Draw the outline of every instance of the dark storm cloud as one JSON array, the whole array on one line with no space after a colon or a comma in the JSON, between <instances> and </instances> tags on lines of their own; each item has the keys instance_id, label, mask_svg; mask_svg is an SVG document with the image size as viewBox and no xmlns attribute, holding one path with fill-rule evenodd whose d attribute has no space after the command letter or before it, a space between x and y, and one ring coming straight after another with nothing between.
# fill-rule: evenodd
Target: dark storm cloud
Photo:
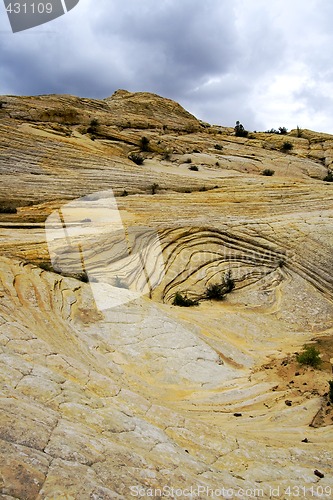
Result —
<instances>
[{"instance_id":1,"label":"dark storm cloud","mask_svg":"<svg viewBox=\"0 0 333 500\"><path fill-rule=\"evenodd\" d=\"M120 48L120 52L131 73L131 78L128 83L131 88L154 91L175 98L202 82L207 78L227 71L238 53L234 24L234 14L232 8L232 3L209 0L202 2L193 2L193 0L183 0L183 2L146 0L140 7L136 1L127 2L123 9L115 9L109 17L94 20L94 32L98 34L99 40L113 43L116 49Z\"/></svg>"},{"instance_id":2,"label":"dark storm cloud","mask_svg":"<svg viewBox=\"0 0 333 500\"><path fill-rule=\"evenodd\" d=\"M13 35L9 30L9 23L3 8L0 12L0 93L25 94L50 93L69 93L90 97L104 98L120 88L136 91L151 91L178 101L202 119L231 126L239 118L249 130L285 126L317 127L333 132L333 120L324 109L332 110L329 84L333 76L330 50L333 40L330 24L333 14L333 4L324 0L310 0L305 4L299 0L252 0L140 0L82 0L70 13L44 26Z\"/></svg>"},{"instance_id":3,"label":"dark storm cloud","mask_svg":"<svg viewBox=\"0 0 333 500\"><path fill-rule=\"evenodd\" d=\"M187 0L182 2L146 0L138 4L137 0L102 2L96 7L91 3L92 15L87 17L80 27L74 25L71 33L60 31L64 19L47 26L51 28L57 25L57 32L34 37L29 33L18 34L3 46L1 60L13 77L11 81L15 92L22 93L35 89L35 92L48 92L50 85L54 90L63 87L63 92L81 92L88 89L88 94L101 97L107 95L120 84L135 89L160 91L174 95L191 85L195 86L207 76L226 71L237 52L233 27L234 21L231 3L212 0L197 3ZM23 69L26 78L20 78ZM66 18L66 28L70 24Z\"/></svg>"}]
</instances>

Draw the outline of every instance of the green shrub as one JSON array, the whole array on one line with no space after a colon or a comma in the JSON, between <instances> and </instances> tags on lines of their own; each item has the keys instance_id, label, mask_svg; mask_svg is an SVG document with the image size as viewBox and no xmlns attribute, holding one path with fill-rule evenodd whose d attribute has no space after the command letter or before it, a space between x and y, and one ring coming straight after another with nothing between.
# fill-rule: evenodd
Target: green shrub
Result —
<instances>
[{"instance_id":1,"label":"green shrub","mask_svg":"<svg viewBox=\"0 0 333 500\"><path fill-rule=\"evenodd\" d=\"M315 346L311 345L305 345L303 348L303 352L299 354L296 358L299 364L304 365L311 366L315 368L318 368L321 363L320 352L321 351L317 350Z\"/></svg>"},{"instance_id":2,"label":"green shrub","mask_svg":"<svg viewBox=\"0 0 333 500\"><path fill-rule=\"evenodd\" d=\"M226 294L224 284L215 283L207 286L205 294L205 298L209 300L223 300Z\"/></svg>"},{"instance_id":3,"label":"green shrub","mask_svg":"<svg viewBox=\"0 0 333 500\"><path fill-rule=\"evenodd\" d=\"M226 293L230 293L235 287L235 283L230 270L228 271L227 271L224 277L224 284L226 289Z\"/></svg>"},{"instance_id":4,"label":"green shrub","mask_svg":"<svg viewBox=\"0 0 333 500\"><path fill-rule=\"evenodd\" d=\"M79 280L83 282L87 283L89 282L89 278L87 272L83 271L83 272L77 274L72 277L74 277Z\"/></svg>"},{"instance_id":5,"label":"green shrub","mask_svg":"<svg viewBox=\"0 0 333 500\"><path fill-rule=\"evenodd\" d=\"M155 195L159 187L159 184L155 183L151 186L151 194L154 195Z\"/></svg>"},{"instance_id":6,"label":"green shrub","mask_svg":"<svg viewBox=\"0 0 333 500\"><path fill-rule=\"evenodd\" d=\"M273 128L269 130L265 131L265 133L276 134L283 135L287 134L287 128L285 127L279 127L279 129L277 130Z\"/></svg>"},{"instance_id":7,"label":"green shrub","mask_svg":"<svg viewBox=\"0 0 333 500\"><path fill-rule=\"evenodd\" d=\"M280 149L281 151L285 153L292 150L293 148L293 144L287 141L285 141L282 145Z\"/></svg>"},{"instance_id":8,"label":"green shrub","mask_svg":"<svg viewBox=\"0 0 333 500\"><path fill-rule=\"evenodd\" d=\"M162 159L168 161L170 161L171 157L171 153L169 151L165 151L162 155Z\"/></svg>"},{"instance_id":9,"label":"green shrub","mask_svg":"<svg viewBox=\"0 0 333 500\"><path fill-rule=\"evenodd\" d=\"M176 292L175 296L173 300L172 304L176 306L185 307L197 306L200 303L196 300L193 300L186 297L186 295L182 295L180 292Z\"/></svg>"},{"instance_id":10,"label":"green shrub","mask_svg":"<svg viewBox=\"0 0 333 500\"><path fill-rule=\"evenodd\" d=\"M324 178L323 181L328 182L333 182L333 173L329 168L327 174Z\"/></svg>"},{"instance_id":11,"label":"green shrub","mask_svg":"<svg viewBox=\"0 0 333 500\"><path fill-rule=\"evenodd\" d=\"M333 402L333 380L329 380L331 381L328 381L329 387L329 399L332 404Z\"/></svg>"},{"instance_id":12,"label":"green shrub","mask_svg":"<svg viewBox=\"0 0 333 500\"><path fill-rule=\"evenodd\" d=\"M226 294L230 293L234 289L235 285L234 281L231 275L231 271L227 271L221 283L216 283L208 285L205 292L204 298L211 300L223 300Z\"/></svg>"},{"instance_id":13,"label":"green shrub","mask_svg":"<svg viewBox=\"0 0 333 500\"><path fill-rule=\"evenodd\" d=\"M301 138L302 136L302 132L303 132L301 128L297 125L297 137Z\"/></svg>"},{"instance_id":14,"label":"green shrub","mask_svg":"<svg viewBox=\"0 0 333 500\"><path fill-rule=\"evenodd\" d=\"M270 134L279 134L279 131L273 128L271 129L270 129L266 131L265 132L265 133Z\"/></svg>"},{"instance_id":15,"label":"green shrub","mask_svg":"<svg viewBox=\"0 0 333 500\"><path fill-rule=\"evenodd\" d=\"M262 171L262 175L267 176L273 176L275 172L274 170L270 169L265 169Z\"/></svg>"},{"instance_id":16,"label":"green shrub","mask_svg":"<svg viewBox=\"0 0 333 500\"><path fill-rule=\"evenodd\" d=\"M140 148L142 152L148 152L149 150L149 145L150 141L149 140L147 137L143 136L140 140Z\"/></svg>"},{"instance_id":17,"label":"green shrub","mask_svg":"<svg viewBox=\"0 0 333 500\"><path fill-rule=\"evenodd\" d=\"M130 160L132 160L135 164L140 165L142 165L144 162L144 157L142 155L135 153L131 153L129 156Z\"/></svg>"},{"instance_id":18,"label":"green shrub","mask_svg":"<svg viewBox=\"0 0 333 500\"><path fill-rule=\"evenodd\" d=\"M67 277L73 278L81 281L87 283L89 282L89 279L88 275L86 271L78 272L79 273L74 272L70 273L70 272L66 273L62 271L62 269L57 267L53 267L52 263L49 261L43 261L36 264L36 265L45 271L51 272Z\"/></svg>"},{"instance_id":19,"label":"green shrub","mask_svg":"<svg viewBox=\"0 0 333 500\"><path fill-rule=\"evenodd\" d=\"M236 124L234 129L236 137L247 137L248 135L248 131L244 129L243 125L238 121L236 121Z\"/></svg>"},{"instance_id":20,"label":"green shrub","mask_svg":"<svg viewBox=\"0 0 333 500\"><path fill-rule=\"evenodd\" d=\"M2 206L0 204L0 213L7 214L16 214L17 212L17 208L12 206L6 206L8 205Z\"/></svg>"},{"instance_id":21,"label":"green shrub","mask_svg":"<svg viewBox=\"0 0 333 500\"><path fill-rule=\"evenodd\" d=\"M98 130L99 126L99 123L97 119L92 119L88 128L87 129L87 133L94 134L96 134Z\"/></svg>"},{"instance_id":22,"label":"green shrub","mask_svg":"<svg viewBox=\"0 0 333 500\"><path fill-rule=\"evenodd\" d=\"M38 265L40 268L46 271L53 272L55 272L53 267L51 263L52 262L46 261L42 261L44 262L40 262Z\"/></svg>"},{"instance_id":23,"label":"green shrub","mask_svg":"<svg viewBox=\"0 0 333 500\"><path fill-rule=\"evenodd\" d=\"M194 171L199 171L199 168L197 166L193 165L189 167L189 170Z\"/></svg>"}]
</instances>

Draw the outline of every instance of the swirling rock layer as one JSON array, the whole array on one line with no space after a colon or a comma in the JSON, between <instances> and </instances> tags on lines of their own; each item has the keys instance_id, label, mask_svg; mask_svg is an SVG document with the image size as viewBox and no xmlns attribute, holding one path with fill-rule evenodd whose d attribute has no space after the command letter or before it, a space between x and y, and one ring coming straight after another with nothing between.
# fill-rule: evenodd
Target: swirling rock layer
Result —
<instances>
[{"instance_id":1,"label":"swirling rock layer","mask_svg":"<svg viewBox=\"0 0 333 500\"><path fill-rule=\"evenodd\" d=\"M34 499L87 499L130 498L140 491L143 497L160 488L201 489L200 498L208 497L207 491L229 489L234 498L271 498L273 487L283 499L288 487L304 487L309 497L319 487L332 488L332 414L326 393L331 376L333 295L332 240L333 197L331 184L322 181L332 159L332 137L303 131L303 137L255 134L249 139L236 138L228 128L204 126L177 104L149 94L132 94L121 91L110 99L95 101L68 96L4 97L1 112L0 334L0 492L3 498ZM56 274L51 264L44 222L50 214L64 213L69 200L102 190L116 195L122 238L105 218L93 238L77 236L77 253L57 243L59 268ZM220 282L226 272L230 272L236 287L223 301L201 300L197 307L182 308L171 305L177 291L194 299L204 297L208 285ZM315 338L323 357L320 371L298 365L295 354ZM112 308L100 308L93 286L107 293L112 288L127 297ZM143 134L150 139L143 166L135 165L127 156L138 151ZM82 269L82 255L93 282L84 283L77 278ZM281 141L289 140L295 146L289 155L279 151ZM93 138L86 130L93 117L100 122ZM260 175L264 168L274 168L274 177ZM141 255L142 274L134 264L137 255ZM86 229L94 221L85 215L82 222ZM126 293L141 288L135 299ZM320 479L313 473L317 469L325 475Z\"/></svg>"}]
</instances>

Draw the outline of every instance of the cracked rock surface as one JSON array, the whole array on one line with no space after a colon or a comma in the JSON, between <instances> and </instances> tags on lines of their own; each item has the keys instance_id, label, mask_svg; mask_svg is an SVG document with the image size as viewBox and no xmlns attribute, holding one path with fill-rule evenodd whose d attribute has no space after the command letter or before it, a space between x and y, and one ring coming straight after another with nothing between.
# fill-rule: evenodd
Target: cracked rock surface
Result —
<instances>
[{"instance_id":1,"label":"cracked rock surface","mask_svg":"<svg viewBox=\"0 0 333 500\"><path fill-rule=\"evenodd\" d=\"M222 489L246 492L238 498L270 498L270 488L279 488L279 498L285 498L284 491L293 486L332 488L332 412L327 393L331 377L333 297L332 236L333 196L331 184L322 181L332 158L333 137L304 130L301 139L292 132L286 137L255 133L251 139L236 138L229 128L205 126L176 103L151 94L120 92L102 101L63 96L4 97L0 118L1 137L0 296L0 496L5 499L129 499L139 486L148 499L150 490L166 487ZM55 272L50 266L44 223L49 214L74 198L112 187L125 229L136 228L137 245L147 229L158 234L163 256L163 270L153 291L103 310L96 305L92 284ZM103 262L115 242L105 229L89 257L96 268L96 279L104 279L112 264ZM207 286L219 280L230 271L236 288L221 301L203 300ZM319 370L297 364L296 353L308 342L316 342L323 362ZM143 134L151 140L143 166L135 165L127 155L138 150ZM172 305L176 291L201 302L198 306L185 308ZM100 122L93 141L86 130L93 116ZM278 149L286 139L294 144L291 154L284 154ZM263 168L274 168L275 176L267 177L261 175ZM155 196L150 192L153 181L160 185ZM188 157L199 171L189 171Z\"/></svg>"}]
</instances>

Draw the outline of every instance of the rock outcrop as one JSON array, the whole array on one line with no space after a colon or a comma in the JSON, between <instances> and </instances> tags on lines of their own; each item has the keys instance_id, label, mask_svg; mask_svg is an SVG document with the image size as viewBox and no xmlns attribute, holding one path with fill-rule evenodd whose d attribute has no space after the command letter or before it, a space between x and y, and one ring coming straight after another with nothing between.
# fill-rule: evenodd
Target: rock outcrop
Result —
<instances>
[{"instance_id":1,"label":"rock outcrop","mask_svg":"<svg viewBox=\"0 0 333 500\"><path fill-rule=\"evenodd\" d=\"M159 490L197 493L199 498L284 498L298 486L308 499L332 487L332 412L327 395L333 354L332 184L323 180L332 161L332 136L297 130L287 135L252 133L249 138L236 138L231 129L203 124L174 102L151 94L120 91L102 101L65 96L3 97L0 112L1 143L0 242L0 442L0 492L3 499L103 499L159 496ZM113 285L119 296L140 281L133 271L133 256L123 260L118 275L111 273L118 248L105 218L99 221L102 228L87 255L86 268L72 251L65 253L66 263L79 262L73 273L52 267L44 224L50 213L61 213L69 200L102 191L108 196L113 190L124 231L144 260L144 235L157 235L163 258L163 272L149 292L110 308L99 308L93 286L105 292ZM295 355L307 342L317 343L323 362L319 370L299 365ZM228 272L236 287L221 301L206 300L205 293L210 284L219 283ZM194 307L177 307L171 304L177 292L201 303ZM94 266L94 283L89 283L82 272ZM286 140L294 146L288 154L280 149ZM134 152L145 160L140 166L131 160ZM264 169L274 170L274 176L261 175ZM84 215L81 223L88 227L92 221ZM147 280L157 270L145 268Z\"/></svg>"}]
</instances>

